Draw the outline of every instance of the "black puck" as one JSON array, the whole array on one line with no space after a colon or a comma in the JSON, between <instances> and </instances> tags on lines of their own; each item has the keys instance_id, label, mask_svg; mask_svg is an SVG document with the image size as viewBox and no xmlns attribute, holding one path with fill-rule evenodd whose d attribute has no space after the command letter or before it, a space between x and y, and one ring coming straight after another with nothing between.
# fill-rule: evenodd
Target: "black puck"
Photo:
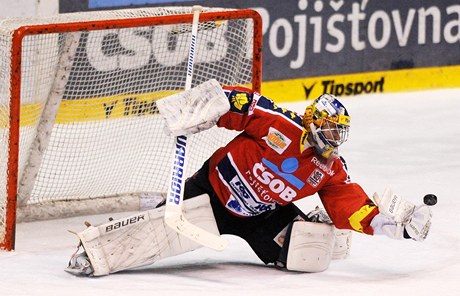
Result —
<instances>
[{"instance_id":1,"label":"black puck","mask_svg":"<svg viewBox=\"0 0 460 296\"><path fill-rule=\"evenodd\" d=\"M431 206L436 205L437 201L437 196L433 194L426 194L423 199L425 205Z\"/></svg>"}]
</instances>

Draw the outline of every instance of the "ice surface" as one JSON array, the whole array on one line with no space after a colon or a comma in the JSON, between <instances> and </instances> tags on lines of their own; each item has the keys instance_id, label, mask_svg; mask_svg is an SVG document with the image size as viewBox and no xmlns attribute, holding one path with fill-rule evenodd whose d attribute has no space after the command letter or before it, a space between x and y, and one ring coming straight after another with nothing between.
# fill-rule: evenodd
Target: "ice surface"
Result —
<instances>
[{"instance_id":1,"label":"ice surface","mask_svg":"<svg viewBox=\"0 0 460 296\"><path fill-rule=\"evenodd\" d=\"M18 224L15 252L0 252L0 295L10 296L95 295L119 296L134 295L306 295L395 295L460 295L460 196L456 187L460 181L460 159L457 154L460 149L460 89L443 90L381 95L369 95L342 99L353 119L349 141L342 146L341 153L347 160L349 171L354 181L359 183L370 196L375 191L382 193L386 186L415 203L421 203L425 193L436 193L439 202L433 209L434 214L432 230L425 242L397 241L388 238L354 233L351 254L348 259L332 262L328 271L314 274L281 271L271 266L264 266L241 239L227 235L230 245L224 252L218 252L203 248L193 252L165 260L148 267L98 278L78 278L63 271L77 242L76 236L66 231L84 229L83 221L88 220L96 224L106 220L107 215ZM316 196L297 202L300 207L307 210L320 202ZM306 102L291 104L279 104L302 113Z\"/></svg>"}]
</instances>

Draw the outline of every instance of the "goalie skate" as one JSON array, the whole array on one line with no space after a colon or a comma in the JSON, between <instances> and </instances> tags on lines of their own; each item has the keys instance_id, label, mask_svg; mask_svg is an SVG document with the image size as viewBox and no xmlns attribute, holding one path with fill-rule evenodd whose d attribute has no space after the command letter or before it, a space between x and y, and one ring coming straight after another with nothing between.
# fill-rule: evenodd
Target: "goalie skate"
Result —
<instances>
[{"instance_id":1,"label":"goalie skate","mask_svg":"<svg viewBox=\"0 0 460 296\"><path fill-rule=\"evenodd\" d=\"M65 268L65 271L74 275L79 276L90 276L93 274L94 270L88 257L85 251L79 252L81 244L78 247L76 252L72 255L67 268Z\"/></svg>"}]
</instances>

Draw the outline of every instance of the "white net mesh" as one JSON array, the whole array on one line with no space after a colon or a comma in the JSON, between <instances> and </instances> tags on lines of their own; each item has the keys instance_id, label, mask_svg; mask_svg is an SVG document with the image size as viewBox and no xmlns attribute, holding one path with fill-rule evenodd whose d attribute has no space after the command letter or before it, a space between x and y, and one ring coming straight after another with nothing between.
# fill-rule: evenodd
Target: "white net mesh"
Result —
<instances>
[{"instance_id":1,"label":"white net mesh","mask_svg":"<svg viewBox=\"0 0 460 296\"><path fill-rule=\"evenodd\" d=\"M173 141L164 134L162 121L157 112L155 100L164 96L184 89L191 28L190 24L179 24L48 34L26 36L22 43L21 97L18 206L20 220L37 219L37 216L55 217L129 209L138 206L140 196L146 196L153 192L166 192L170 170ZM252 82L252 57L253 21L249 18L230 20L212 21L200 25L198 33L192 87L214 77L224 85L248 84ZM15 28L25 25L46 24L132 18L191 13L190 7L122 10L61 15L49 19L7 20L1 22L0 37L0 158L0 243L4 230L6 211L8 140L11 68L11 35ZM187 174L192 175L215 149L229 141L235 134L214 128L190 138L190 159ZM204 12L212 10L205 7Z\"/></svg>"}]
</instances>

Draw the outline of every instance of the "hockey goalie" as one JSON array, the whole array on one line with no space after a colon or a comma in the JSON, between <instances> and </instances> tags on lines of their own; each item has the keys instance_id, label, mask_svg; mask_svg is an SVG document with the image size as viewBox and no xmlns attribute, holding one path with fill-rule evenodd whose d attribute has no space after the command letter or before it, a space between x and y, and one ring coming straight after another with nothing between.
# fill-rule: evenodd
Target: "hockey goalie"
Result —
<instances>
[{"instance_id":1,"label":"hockey goalie","mask_svg":"<svg viewBox=\"0 0 460 296\"><path fill-rule=\"evenodd\" d=\"M340 156L338 148L348 139L351 118L344 105L333 95L323 94L309 105L302 116L275 105L269 98L241 87L222 87L216 80L211 80L190 90L158 100L158 107L166 125L167 132L174 136L194 134L215 126L242 132L228 144L217 150L185 184L183 213L190 222L210 233L235 235L244 239L263 263L276 265L281 269L305 272L319 272L327 269L332 259L345 258L350 251L352 231L373 235L385 235L393 239L410 239L423 242L430 230L432 213L427 205L416 205L387 189L381 196L375 194L372 200L358 184L353 182L348 174L344 159ZM98 226L91 226L79 233L80 248L71 258L66 271L77 275L100 276L152 263L161 259L197 249L201 245L181 235L166 225L163 218L165 207L160 204L157 208ZM294 202L298 200L317 193L323 206L305 214Z\"/></svg>"}]
</instances>

